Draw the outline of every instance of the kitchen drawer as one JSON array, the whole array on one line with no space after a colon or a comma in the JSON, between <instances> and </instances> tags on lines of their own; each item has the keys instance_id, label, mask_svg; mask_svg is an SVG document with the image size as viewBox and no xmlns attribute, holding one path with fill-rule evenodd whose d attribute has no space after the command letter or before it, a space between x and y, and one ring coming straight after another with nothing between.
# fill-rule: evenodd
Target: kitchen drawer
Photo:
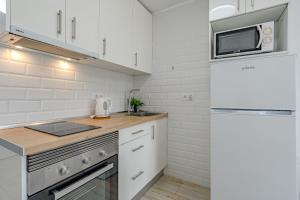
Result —
<instances>
[{"instance_id":1,"label":"kitchen drawer","mask_svg":"<svg viewBox=\"0 0 300 200\"><path fill-rule=\"evenodd\" d=\"M120 145L131 141L138 138L146 135L150 133L151 131L151 125L149 123L146 123L142 124L135 126L120 130L119 133L119 143Z\"/></svg>"},{"instance_id":2,"label":"kitchen drawer","mask_svg":"<svg viewBox=\"0 0 300 200\"><path fill-rule=\"evenodd\" d=\"M148 134L144 136L125 144L119 146L119 200L130 200L148 183L149 179L149 161L151 140L151 136L152 135Z\"/></svg>"}]
</instances>

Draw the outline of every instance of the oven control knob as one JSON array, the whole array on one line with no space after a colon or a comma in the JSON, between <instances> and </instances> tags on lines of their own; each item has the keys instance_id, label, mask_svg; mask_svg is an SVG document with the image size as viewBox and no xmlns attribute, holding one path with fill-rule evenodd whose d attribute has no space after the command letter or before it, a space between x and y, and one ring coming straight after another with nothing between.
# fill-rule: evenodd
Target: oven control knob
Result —
<instances>
[{"instance_id":1,"label":"oven control knob","mask_svg":"<svg viewBox=\"0 0 300 200\"><path fill-rule=\"evenodd\" d=\"M106 157L107 155L107 153L103 150L102 149L99 153L99 156L102 157Z\"/></svg>"},{"instance_id":2,"label":"oven control knob","mask_svg":"<svg viewBox=\"0 0 300 200\"><path fill-rule=\"evenodd\" d=\"M61 166L60 166L58 171L61 176L67 175L69 172L68 168L66 167L68 166L63 165Z\"/></svg>"},{"instance_id":3,"label":"oven control knob","mask_svg":"<svg viewBox=\"0 0 300 200\"><path fill-rule=\"evenodd\" d=\"M87 157L83 157L82 161L82 165L83 164L85 165L90 164L91 160Z\"/></svg>"}]
</instances>

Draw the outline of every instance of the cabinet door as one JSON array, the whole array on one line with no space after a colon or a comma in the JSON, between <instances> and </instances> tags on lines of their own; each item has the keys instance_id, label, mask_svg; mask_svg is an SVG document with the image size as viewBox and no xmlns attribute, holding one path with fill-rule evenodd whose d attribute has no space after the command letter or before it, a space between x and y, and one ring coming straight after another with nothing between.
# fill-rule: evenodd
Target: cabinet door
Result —
<instances>
[{"instance_id":1,"label":"cabinet door","mask_svg":"<svg viewBox=\"0 0 300 200\"><path fill-rule=\"evenodd\" d=\"M119 200L130 200L147 184L149 180L150 164L149 160L150 152L149 153L151 143L150 134L144 136L132 141L128 143L123 144L119 146Z\"/></svg>"},{"instance_id":2,"label":"cabinet door","mask_svg":"<svg viewBox=\"0 0 300 200\"><path fill-rule=\"evenodd\" d=\"M101 38L100 58L107 61L121 65L126 66L132 66L132 59L131 55L132 49L132 0L100 0L100 40Z\"/></svg>"},{"instance_id":3,"label":"cabinet door","mask_svg":"<svg viewBox=\"0 0 300 200\"><path fill-rule=\"evenodd\" d=\"M97 57L99 49L99 36L98 32L99 20L99 0L90 0L87 2L84 0L66 0L66 40L68 44L72 45L76 48L82 49L84 51L89 51L85 53L90 54L94 53Z\"/></svg>"},{"instance_id":4,"label":"cabinet door","mask_svg":"<svg viewBox=\"0 0 300 200\"><path fill-rule=\"evenodd\" d=\"M153 134L152 138L154 141L153 156L154 154L154 169L153 167L154 173L154 177L161 171L166 167L167 163L167 145L168 147L167 140L167 118L166 118L156 121L153 127Z\"/></svg>"},{"instance_id":5,"label":"cabinet door","mask_svg":"<svg viewBox=\"0 0 300 200\"><path fill-rule=\"evenodd\" d=\"M283 4L288 2L288 0L246 0L246 11L248 12L261 9L272 7L278 5Z\"/></svg>"},{"instance_id":6,"label":"cabinet door","mask_svg":"<svg viewBox=\"0 0 300 200\"><path fill-rule=\"evenodd\" d=\"M134 29L133 36L134 51L132 56L130 57L133 57L133 61L134 67L138 70L146 72L151 73L152 69L152 14L147 11L138 0L134 0L134 9L133 13Z\"/></svg>"},{"instance_id":7,"label":"cabinet door","mask_svg":"<svg viewBox=\"0 0 300 200\"><path fill-rule=\"evenodd\" d=\"M11 31L16 34L48 43L53 44L57 44L58 41L65 42L65 0L25 0L11 0Z\"/></svg>"},{"instance_id":8,"label":"cabinet door","mask_svg":"<svg viewBox=\"0 0 300 200\"><path fill-rule=\"evenodd\" d=\"M245 13L245 0L210 0L209 3L209 8L210 12L209 15L210 21L212 21L224 18L233 16L239 14Z\"/></svg>"}]
</instances>

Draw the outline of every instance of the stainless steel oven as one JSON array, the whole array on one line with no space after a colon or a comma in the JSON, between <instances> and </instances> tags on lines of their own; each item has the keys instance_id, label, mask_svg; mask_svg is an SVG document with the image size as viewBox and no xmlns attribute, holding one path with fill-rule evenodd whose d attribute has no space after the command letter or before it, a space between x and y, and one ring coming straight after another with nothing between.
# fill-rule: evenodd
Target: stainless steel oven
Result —
<instances>
[{"instance_id":1,"label":"stainless steel oven","mask_svg":"<svg viewBox=\"0 0 300 200\"><path fill-rule=\"evenodd\" d=\"M274 31L275 33L274 26L274 21L264 23L236 29L219 32L214 33L214 58L220 58L237 56L270 52L274 51L275 42Z\"/></svg>"},{"instance_id":2,"label":"stainless steel oven","mask_svg":"<svg viewBox=\"0 0 300 200\"><path fill-rule=\"evenodd\" d=\"M118 194L118 133L113 133L107 135L67 146L47 152L42 153L37 155L29 156L27 161L28 171L28 199L31 200L118 200Z\"/></svg>"}]
</instances>

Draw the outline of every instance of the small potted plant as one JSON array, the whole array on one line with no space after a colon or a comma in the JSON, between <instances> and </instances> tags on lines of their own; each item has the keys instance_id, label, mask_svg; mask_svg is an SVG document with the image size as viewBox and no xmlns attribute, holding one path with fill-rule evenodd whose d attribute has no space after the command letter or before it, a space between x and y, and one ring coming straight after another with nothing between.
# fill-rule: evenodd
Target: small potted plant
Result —
<instances>
[{"instance_id":1,"label":"small potted plant","mask_svg":"<svg viewBox=\"0 0 300 200\"><path fill-rule=\"evenodd\" d=\"M132 97L130 104L134 111L134 112L138 112L138 109L145 104L139 99L133 98Z\"/></svg>"}]
</instances>

